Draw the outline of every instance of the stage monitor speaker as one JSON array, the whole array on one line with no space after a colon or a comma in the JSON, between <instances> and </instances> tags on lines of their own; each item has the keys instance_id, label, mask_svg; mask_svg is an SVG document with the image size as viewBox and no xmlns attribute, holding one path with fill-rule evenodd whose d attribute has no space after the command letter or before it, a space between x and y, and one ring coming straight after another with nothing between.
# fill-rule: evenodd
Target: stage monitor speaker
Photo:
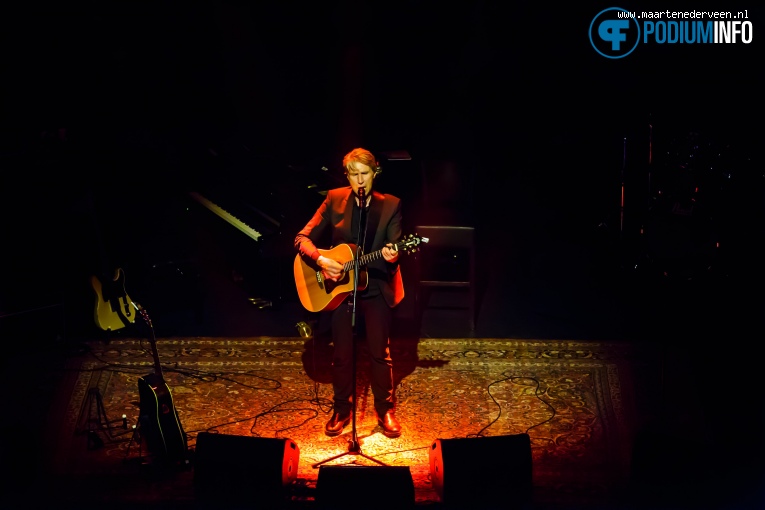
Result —
<instances>
[{"instance_id":1,"label":"stage monitor speaker","mask_svg":"<svg viewBox=\"0 0 765 510\"><path fill-rule=\"evenodd\" d=\"M435 439L429 451L429 465L432 484L443 505L449 508L492 508L515 509L530 508L532 501L532 460L530 438L527 434L504 436L448 439Z\"/></svg>"},{"instance_id":2,"label":"stage monitor speaker","mask_svg":"<svg viewBox=\"0 0 765 510\"><path fill-rule=\"evenodd\" d=\"M193 482L195 494L200 501L245 503L257 505L271 505L287 496L289 486L296 480L299 466L299 449L295 442L289 439L267 438L201 432L197 435L193 463Z\"/></svg>"},{"instance_id":3,"label":"stage monitor speaker","mask_svg":"<svg viewBox=\"0 0 765 510\"><path fill-rule=\"evenodd\" d=\"M322 465L319 469L316 490L316 503L321 510L354 508L373 509L414 509L415 503L414 484L409 467L405 466Z\"/></svg>"}]
</instances>

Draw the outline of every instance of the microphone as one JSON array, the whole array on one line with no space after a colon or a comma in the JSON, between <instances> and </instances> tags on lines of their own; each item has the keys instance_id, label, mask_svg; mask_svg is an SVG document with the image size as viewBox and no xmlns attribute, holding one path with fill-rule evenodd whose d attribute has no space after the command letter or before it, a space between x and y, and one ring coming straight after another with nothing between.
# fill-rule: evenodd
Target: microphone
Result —
<instances>
[{"instance_id":1,"label":"microphone","mask_svg":"<svg viewBox=\"0 0 765 510\"><path fill-rule=\"evenodd\" d=\"M357 193L359 201L359 205L362 209L366 208L366 203L365 188L362 187L358 188Z\"/></svg>"}]
</instances>

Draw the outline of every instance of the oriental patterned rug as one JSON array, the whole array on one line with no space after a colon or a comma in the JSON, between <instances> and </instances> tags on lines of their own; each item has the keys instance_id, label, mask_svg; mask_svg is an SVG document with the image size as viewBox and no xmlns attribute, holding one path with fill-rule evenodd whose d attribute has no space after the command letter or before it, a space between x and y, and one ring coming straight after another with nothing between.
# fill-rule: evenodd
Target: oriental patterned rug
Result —
<instances>
[{"instance_id":1,"label":"oriental patterned rug","mask_svg":"<svg viewBox=\"0 0 765 510\"><path fill-rule=\"evenodd\" d=\"M535 500L543 504L559 501L605 502L627 476L630 436L629 346L620 343L486 339L415 339L392 341L398 414L405 431L399 439L383 437L374 413L363 340L358 342L356 432L364 456L348 454L327 463L375 465L363 456L372 457L388 465L410 467L418 505L439 502L429 474L429 452L434 440L527 433L531 438ZM319 338L161 338L157 340L157 355L192 452L198 432L207 431L233 435L292 439L300 450L297 486L315 489L318 471L314 465L347 451L352 427L336 438L325 437L323 428L331 413L330 343ZM57 426L52 470L66 479L97 477L99 490L63 483L72 490L90 492L92 501L138 503L164 490L164 497L178 501L194 499L191 484L193 468L154 484L150 492L126 483L145 454L133 439L139 404L138 378L155 370L150 344L146 339L129 338L89 343L89 352L73 363L62 425ZM112 474L121 482L107 482Z\"/></svg>"}]
</instances>

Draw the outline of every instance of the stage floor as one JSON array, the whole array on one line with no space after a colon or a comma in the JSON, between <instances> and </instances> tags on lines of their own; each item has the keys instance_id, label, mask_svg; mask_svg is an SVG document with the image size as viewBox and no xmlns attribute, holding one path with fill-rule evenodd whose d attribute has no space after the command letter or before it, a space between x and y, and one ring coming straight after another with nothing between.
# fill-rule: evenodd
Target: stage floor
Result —
<instances>
[{"instance_id":1,"label":"stage floor","mask_svg":"<svg viewBox=\"0 0 765 510\"><path fill-rule=\"evenodd\" d=\"M392 341L399 413L405 432L397 439L384 438L374 416L362 338L359 342L356 430L363 456L348 452L353 426L334 439L322 434L331 407L330 344L323 338L279 337L183 337L157 338L157 352L180 424L176 431L165 427L168 437L185 432L189 451L185 462L167 469L143 447L134 432L140 401L138 379L154 371L150 341L127 337L84 343L80 351L67 356L65 366L29 376L55 387L45 420L28 427L27 434L39 428L39 448L27 452L21 443L6 448L28 462L18 464L16 490L8 493L20 503L33 506L51 498L62 505L87 507L147 505L157 507L197 508L204 503L194 485L197 437L204 432L245 440L238 446L215 450L216 468L229 469L234 480L248 470L255 480L265 468L277 469L285 457L274 456L273 441L295 444L294 479L285 491L285 507L316 507L321 464L409 468L417 506L440 507L444 490L467 491L448 470L458 473L468 465L496 476L498 470L517 480L516 459L525 454L515 446L485 447L482 438L530 437L534 508L628 508L648 491L664 490L661 479L635 477L674 461L682 469L694 467L676 453L688 451L688 445L710 445L714 440L705 420L704 406L691 391L681 399L664 398L662 384L687 382L692 379L679 352L668 349L664 352L623 342L501 339L404 339ZM459 440L468 452L452 458L431 456L439 440ZM476 509L483 499L495 497L504 487L475 486ZM701 459L703 467L713 473L718 467ZM433 472L433 462L442 461L441 473ZM706 491L707 497L719 497L719 493ZM220 487L226 494L237 487Z\"/></svg>"}]
</instances>

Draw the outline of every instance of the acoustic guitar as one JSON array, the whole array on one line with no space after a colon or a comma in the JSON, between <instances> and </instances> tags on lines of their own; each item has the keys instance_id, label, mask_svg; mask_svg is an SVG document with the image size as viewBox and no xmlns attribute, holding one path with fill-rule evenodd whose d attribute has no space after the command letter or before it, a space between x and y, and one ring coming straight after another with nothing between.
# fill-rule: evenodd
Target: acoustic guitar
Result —
<instances>
[{"instance_id":1,"label":"acoustic guitar","mask_svg":"<svg viewBox=\"0 0 765 510\"><path fill-rule=\"evenodd\" d=\"M154 372L146 375L138 379L140 419L139 419L141 438L145 440L148 451L162 459L170 461L183 461L187 455L187 436L181 424L173 402L171 390L164 380L152 324L147 312L138 304L133 303L152 333L149 335L154 364Z\"/></svg>"},{"instance_id":2,"label":"acoustic guitar","mask_svg":"<svg viewBox=\"0 0 765 510\"><path fill-rule=\"evenodd\" d=\"M135 313L133 309L132 302L125 289L125 273L121 268L117 268L112 279L107 278L101 279L94 275L90 279L92 288L96 296L94 316L97 326L106 331L115 331L135 322Z\"/></svg>"},{"instance_id":3,"label":"acoustic guitar","mask_svg":"<svg viewBox=\"0 0 765 510\"><path fill-rule=\"evenodd\" d=\"M313 261L298 254L294 260L293 269L298 295L303 306L310 312L332 311L353 291L356 270L359 270L358 290L364 290L368 283L368 275L364 267L371 262L382 258L382 249L361 256L356 262L355 258L356 246L352 244L341 244L327 250L319 249L320 254L343 264L343 273L341 278L335 281L324 278L322 270ZM427 243L429 239L413 235L409 235L393 245L393 249L400 252L410 253L416 251L418 246L422 243Z\"/></svg>"}]
</instances>

